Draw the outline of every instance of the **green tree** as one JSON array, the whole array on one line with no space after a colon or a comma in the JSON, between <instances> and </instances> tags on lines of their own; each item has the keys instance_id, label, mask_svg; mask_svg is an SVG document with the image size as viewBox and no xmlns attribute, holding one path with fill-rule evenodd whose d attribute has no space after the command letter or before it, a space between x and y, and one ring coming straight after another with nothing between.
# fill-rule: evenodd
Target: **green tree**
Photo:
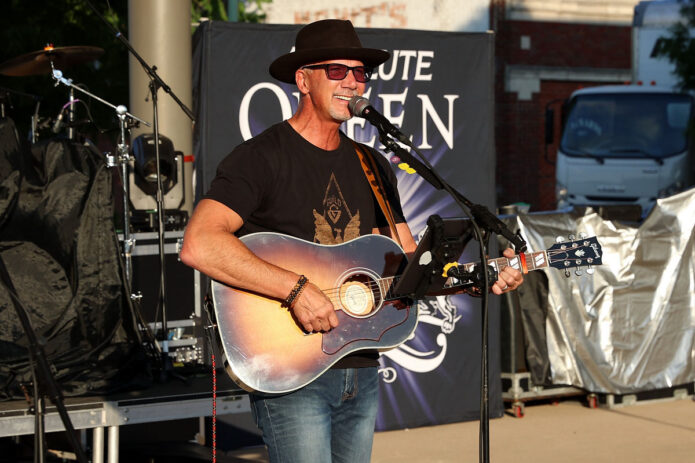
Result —
<instances>
[{"instance_id":1,"label":"green tree","mask_svg":"<svg viewBox=\"0 0 695 463\"><path fill-rule=\"evenodd\" d=\"M191 11L192 21L194 24L199 22L203 17L211 20L220 20L227 21L228 19L226 0L192 0L191 5Z\"/></svg>"},{"instance_id":2,"label":"green tree","mask_svg":"<svg viewBox=\"0 0 695 463\"><path fill-rule=\"evenodd\" d=\"M666 37L661 37L656 46L654 52L656 56L660 56L668 58L675 66L674 73L678 76L680 85L683 90L695 90L695 42L691 34L691 29L695 28L695 0L683 0L681 8L681 13L683 20L669 28L670 35Z\"/></svg>"},{"instance_id":3,"label":"green tree","mask_svg":"<svg viewBox=\"0 0 695 463\"><path fill-rule=\"evenodd\" d=\"M4 43L0 50L0 63L43 49L48 44L58 47L73 46L97 46L105 51L97 60L77 64L61 70L65 76L94 94L116 104L128 104L128 59L127 52L108 26L99 18L83 0L30 1L20 0L4 0L0 9L0 43ZM65 85L56 85L49 72L45 74L18 77L0 75L0 86L6 89L32 94L41 98L39 112L46 122L56 115L68 98L69 90ZM11 107L6 106L7 112L15 121L23 137L30 127L30 117L36 107L32 98L11 96ZM94 2L97 10L114 26L126 34L127 1L113 1L110 9L107 2ZM97 126L105 131L113 125L112 110L77 93L75 97L88 104ZM78 105L78 118L87 117L87 113L82 105Z\"/></svg>"},{"instance_id":4,"label":"green tree","mask_svg":"<svg viewBox=\"0 0 695 463\"><path fill-rule=\"evenodd\" d=\"M264 10L264 5L272 2L272 0L255 0L251 1L239 1L238 22L259 23L265 22L266 14Z\"/></svg>"},{"instance_id":5,"label":"green tree","mask_svg":"<svg viewBox=\"0 0 695 463\"><path fill-rule=\"evenodd\" d=\"M41 50L49 43L56 47L75 46L95 46L105 51L97 60L77 64L61 70L67 78L82 86L91 93L115 105L123 104L127 106L129 100L128 51L114 33L83 0L2 0L0 7L0 63ZM40 100L39 111L43 124L42 138L53 136L49 130L52 120L68 99L69 89L62 84L57 86L49 73L17 77L0 75L0 88L37 96ZM116 118L112 109L81 94L75 95L89 107L89 113L81 103L77 105L78 120L93 117L94 123L80 128L80 132L86 132L93 139L99 132L115 140L118 127ZM6 113L14 119L22 137L28 136L32 116L37 104L32 98L13 94L6 103ZM127 0L110 0L104 1L90 0L97 10L127 38ZM192 19L194 23L205 17L216 20L227 20L227 0L191 0ZM259 0L245 1L239 0L238 5L238 20L244 22L261 22L266 18L262 7L273 0Z\"/></svg>"},{"instance_id":6,"label":"green tree","mask_svg":"<svg viewBox=\"0 0 695 463\"><path fill-rule=\"evenodd\" d=\"M266 14L264 10L265 4L271 3L273 0L236 0L236 2L229 2L226 0L192 0L192 23L198 23L202 17L211 20L221 20L225 21L232 20L249 23L260 23L264 22L266 18ZM233 3L237 3L237 15L228 14L228 6Z\"/></svg>"}]
</instances>

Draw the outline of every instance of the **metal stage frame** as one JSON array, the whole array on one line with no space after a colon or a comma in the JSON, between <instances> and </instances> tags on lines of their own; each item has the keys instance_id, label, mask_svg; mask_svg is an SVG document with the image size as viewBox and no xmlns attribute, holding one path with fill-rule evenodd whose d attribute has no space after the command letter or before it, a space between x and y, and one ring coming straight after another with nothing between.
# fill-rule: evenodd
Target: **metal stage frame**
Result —
<instances>
[{"instance_id":1,"label":"metal stage frame","mask_svg":"<svg viewBox=\"0 0 695 463\"><path fill-rule=\"evenodd\" d=\"M92 463L104 463L104 431L107 430L107 463L117 463L119 459L119 429L122 425L148 423L211 416L213 411L212 402L213 395L212 373L187 376L184 380L172 378L163 383L156 383L146 389L105 396L79 397L65 398L65 405L73 425L78 430L92 430ZM22 400L0 402L0 437L8 437L34 434L35 417L29 410L30 404ZM216 415L250 412L249 399L247 393L234 384L224 370L217 370ZM54 405L46 403L45 426L46 433L59 432L66 430Z\"/></svg>"}]
</instances>

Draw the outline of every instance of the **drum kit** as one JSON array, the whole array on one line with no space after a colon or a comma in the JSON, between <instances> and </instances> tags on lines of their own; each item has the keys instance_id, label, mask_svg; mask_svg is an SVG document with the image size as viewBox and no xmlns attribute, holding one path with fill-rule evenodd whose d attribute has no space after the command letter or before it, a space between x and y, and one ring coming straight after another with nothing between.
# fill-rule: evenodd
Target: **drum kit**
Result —
<instances>
[{"instance_id":1,"label":"drum kit","mask_svg":"<svg viewBox=\"0 0 695 463\"><path fill-rule=\"evenodd\" d=\"M120 166L120 174L123 187L123 248L125 279L129 288L132 281L132 252L135 242L131 233L130 214L129 171L136 161L135 156L130 152L136 150L138 144L133 142L133 150L128 143L130 129L142 124L153 129L153 145L156 173L157 229L159 237L160 273L160 294L158 304L161 309L163 338L161 342L163 352L168 352L166 304L165 299L164 230L164 210L160 147L163 141L160 137L158 123L157 94L159 89L163 89L179 106L184 113L193 121L193 113L176 95L157 73L156 67L149 65L136 51L121 32L107 21L104 17L91 3L87 2L89 6L113 32L115 36L140 64L150 79L149 97L153 107L153 125L129 113L125 105L115 105L93 94L63 75L63 69L93 61L99 58L104 52L102 48L91 46L72 46L56 47L49 45L40 50L24 54L0 63L0 74L17 77L50 74L56 85L65 85L69 90L69 99L52 122L52 133L57 134L66 126L68 140L75 140L74 128L80 122L75 120L75 103L79 101L75 96L77 91L109 107L114 111L120 125L119 138L116 147L117 154L104 153L107 167ZM38 122L38 97L34 97L37 101L36 109L32 118L31 142L36 143ZM31 96L7 89L6 93L15 93L26 96ZM137 295L130 295L134 301L139 300ZM86 139L85 144L94 145ZM2 107L2 117L6 117Z\"/></svg>"},{"instance_id":2,"label":"drum kit","mask_svg":"<svg viewBox=\"0 0 695 463\"><path fill-rule=\"evenodd\" d=\"M193 121L193 113L175 94L156 72L156 67L148 65L131 45L122 33L107 21L104 17L88 0L88 5L101 20L111 29L115 36L139 62L150 79L149 96L153 108L151 124L129 113L125 105L115 105L91 93L65 76L62 70L97 60L104 52L102 48L91 46L70 46L56 47L49 45L43 49L21 55L0 63L0 75L22 77L40 75L50 75L56 86L63 85L68 88L69 100L60 109L57 117L49 122L54 136L66 128L68 140L94 146L88 139L74 130L82 122L75 120L76 102L86 103L76 98L77 93L84 95L112 109L119 123L119 132L115 155L105 152L104 163L110 168L118 167L123 187L123 232L121 252L124 258L124 285L130 291L132 280L132 253L135 241L131 232L130 215L129 172L135 163L136 142L131 150L129 143L129 130L142 124L153 129L156 176L157 226L159 246L160 272L158 307L161 311L161 327L158 331L157 342L150 342L160 360L160 377L179 376L173 371L171 358L169 354L169 332L167 322L164 251L164 210L160 147L161 142L158 125L157 92L161 88L179 105L184 113ZM0 87L0 118L6 118L4 96L10 94L34 98L36 103L31 125L30 142L37 143L37 129L45 127L38 117L40 97ZM74 438L74 431L60 396L50 397L58 409L79 461L87 461L80 444ZM146 333L145 338L155 340L142 315L137 308L138 321ZM130 298L136 309L139 305L140 295L131 294ZM44 365L47 378L52 376L49 368ZM44 448L43 443L37 447Z\"/></svg>"},{"instance_id":3,"label":"drum kit","mask_svg":"<svg viewBox=\"0 0 695 463\"><path fill-rule=\"evenodd\" d=\"M0 64L0 74L8 76L21 77L49 74L55 82L55 86L63 85L69 88L69 100L61 109L55 119L51 121L53 137L67 127L68 142L79 143L94 147L92 142L76 133L75 128L83 123L75 120L75 103L81 101L74 96L79 92L113 109L120 125L119 139L117 145L117 157L105 152L104 162L109 168L119 166L123 187L123 226L124 234L123 247L125 278L130 288L132 262L131 257L134 241L131 237L129 219L128 171L131 158L129 151L127 134L130 128L141 123L149 127L150 124L130 114L125 106L113 104L91 93L64 76L61 70L96 60L105 52L102 48L90 46L76 46L54 47L50 45L43 49L18 56ZM26 316L22 317L23 311L17 308L18 315L22 321L28 337L33 357L40 359L34 367L37 384L35 391L35 403L37 420L35 426L35 433L38 437L35 446L35 454L42 462L45 449L43 419L39 419L45 412L45 398L50 397L58 411L78 461L83 462L88 461L80 442L75 438L76 434L64 404L61 392L40 345ZM3 97L10 94L33 98L36 102L31 124L30 143L36 144L39 121L38 117L40 98L25 93L2 88ZM2 98L2 119L9 118L5 112L5 98Z\"/></svg>"}]
</instances>

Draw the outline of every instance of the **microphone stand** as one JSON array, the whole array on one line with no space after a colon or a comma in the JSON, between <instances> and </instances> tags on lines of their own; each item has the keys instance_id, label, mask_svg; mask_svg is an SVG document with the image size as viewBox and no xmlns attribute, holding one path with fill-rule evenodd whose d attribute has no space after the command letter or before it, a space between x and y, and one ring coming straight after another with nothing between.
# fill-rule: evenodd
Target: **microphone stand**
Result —
<instances>
[{"instance_id":1,"label":"microphone stand","mask_svg":"<svg viewBox=\"0 0 695 463\"><path fill-rule=\"evenodd\" d=\"M147 63L137 52L119 30L108 22L100 12L87 0L86 2L95 14L107 25L126 48L139 62L150 79L149 90L152 98L153 112L153 125L157 182L157 188L156 195L159 255L160 261L160 273L158 305L162 310L162 326L159 338L162 344L162 370L160 379L164 380L167 373L172 373L173 366L169 354L166 299L164 233L164 203L162 181L160 169L160 157L157 95L160 88L167 92L191 121L195 122L192 111L175 95L171 89L159 76L156 72L156 66L150 67Z\"/></svg>"},{"instance_id":2,"label":"microphone stand","mask_svg":"<svg viewBox=\"0 0 695 463\"><path fill-rule=\"evenodd\" d=\"M513 244L517 252L524 252L526 248L526 243L519 233L514 234L494 215L483 205L473 203L447 183L436 171L423 155L406 136L401 136L397 138L416 152L422 161L417 159L390 137L384 127L376 125L380 135L379 139L385 147L386 151L390 151L404 161L435 188L446 191L471 219L472 225L480 246L481 264L481 269L487 268L487 250L490 234L494 233L505 237ZM479 462L489 463L489 379L488 366L489 362L488 347L488 293L491 285L488 272L482 272L484 286L481 290L482 302L481 378L480 403ZM485 231L484 235L481 228Z\"/></svg>"},{"instance_id":3,"label":"microphone stand","mask_svg":"<svg viewBox=\"0 0 695 463\"><path fill-rule=\"evenodd\" d=\"M71 98L73 95L73 90L77 90L115 110L120 124L120 143L118 143L118 162L122 168L121 173L123 188L124 242L125 270L129 288L131 281L132 255L131 251L134 244L134 240L130 236L129 210L128 193L128 174L129 156L126 135L126 128L137 123L141 123L150 128L151 124L129 113L126 107L122 105L116 106L101 98L78 86L73 83L72 79L65 78L60 70L53 68L52 76L56 81L55 85L62 83L70 88ZM112 167L116 164L107 158L107 166Z\"/></svg>"},{"instance_id":4,"label":"microphone stand","mask_svg":"<svg viewBox=\"0 0 695 463\"><path fill-rule=\"evenodd\" d=\"M484 205L473 203L443 180L419 150L408 140L406 144L419 155L422 161L417 159L384 132L379 127L380 140L387 150L392 152L416 171L420 176L437 189L446 191L465 212L470 211L469 216L483 228L489 232L503 236L512 243L518 252L523 252L526 248L525 242L519 233L515 234Z\"/></svg>"}]
</instances>

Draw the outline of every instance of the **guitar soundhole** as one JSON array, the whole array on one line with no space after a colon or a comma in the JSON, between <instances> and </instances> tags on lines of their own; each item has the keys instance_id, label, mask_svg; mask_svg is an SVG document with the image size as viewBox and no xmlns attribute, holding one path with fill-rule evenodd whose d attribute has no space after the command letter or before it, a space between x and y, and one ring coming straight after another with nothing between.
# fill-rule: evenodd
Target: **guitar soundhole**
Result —
<instances>
[{"instance_id":1,"label":"guitar soundhole","mask_svg":"<svg viewBox=\"0 0 695 463\"><path fill-rule=\"evenodd\" d=\"M348 276L340 285L339 296L343 311L352 316L358 318L363 318L372 315L380 306L382 299L380 289L378 284L372 276L362 273L357 273Z\"/></svg>"}]
</instances>

